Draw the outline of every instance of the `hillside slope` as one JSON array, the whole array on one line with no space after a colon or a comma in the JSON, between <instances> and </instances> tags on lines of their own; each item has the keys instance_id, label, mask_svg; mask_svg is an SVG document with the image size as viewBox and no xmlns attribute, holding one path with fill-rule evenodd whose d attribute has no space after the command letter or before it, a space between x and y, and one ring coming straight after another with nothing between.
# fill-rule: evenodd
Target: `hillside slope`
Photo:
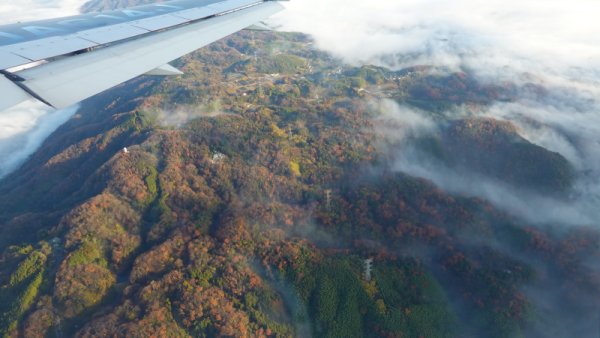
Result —
<instances>
[{"instance_id":1,"label":"hillside slope","mask_svg":"<svg viewBox=\"0 0 600 338\"><path fill-rule=\"evenodd\" d=\"M448 194L424 180L392 171L385 152L373 145L379 138L372 126L375 116L368 102L386 97L422 107L423 91L410 89L445 81L453 97L442 104L487 104L480 96L493 93L461 73L447 78L422 69L408 69L402 75L384 69L343 67L329 56L312 49L310 40L304 35L243 32L176 61L186 75L176 78L139 78L85 102L77 116L61 127L21 169L0 182L0 299L0 326L5 336L43 337L154 336L177 337L255 336L394 337L482 337L544 336L549 332L558 337L584 336L596 328L600 281L592 262L598 262L600 234L592 227L536 227L500 211L481 199ZM454 91L451 80L470 83ZM366 273L366 259L372 259L372 272Z\"/></svg>"}]
</instances>

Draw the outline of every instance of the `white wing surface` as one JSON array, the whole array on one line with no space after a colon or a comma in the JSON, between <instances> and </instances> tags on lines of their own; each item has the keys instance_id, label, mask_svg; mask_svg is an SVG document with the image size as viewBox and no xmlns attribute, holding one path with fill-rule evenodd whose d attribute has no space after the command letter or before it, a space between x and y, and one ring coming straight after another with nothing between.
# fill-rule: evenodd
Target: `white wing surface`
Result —
<instances>
[{"instance_id":1,"label":"white wing surface","mask_svg":"<svg viewBox=\"0 0 600 338\"><path fill-rule=\"evenodd\" d=\"M29 99L34 98L57 108L64 108L142 74L178 74L177 70L167 65L171 61L222 38L253 25L283 9L276 1L249 0L180 0L131 8L119 11L107 12L0 27L0 111Z\"/></svg>"}]
</instances>

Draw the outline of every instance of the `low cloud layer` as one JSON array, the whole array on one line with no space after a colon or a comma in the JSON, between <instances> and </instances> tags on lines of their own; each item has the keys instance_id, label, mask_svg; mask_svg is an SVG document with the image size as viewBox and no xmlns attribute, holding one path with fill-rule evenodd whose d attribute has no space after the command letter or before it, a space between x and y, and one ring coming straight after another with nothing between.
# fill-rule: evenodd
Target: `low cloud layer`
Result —
<instances>
[{"instance_id":1,"label":"low cloud layer","mask_svg":"<svg viewBox=\"0 0 600 338\"><path fill-rule=\"evenodd\" d=\"M521 189L480 173L459 168L452 168L414 147L410 140L426 137L439 133L440 129L434 120L428 117L426 112L406 106L402 106L391 100L382 100L372 104L380 113L374 124L377 131L382 138L379 147L393 156L393 169L415 176L429 179L444 190L454 193L483 197L501 209L535 223L556 223L572 225L592 224L600 218L600 211L597 207L600 202L600 184L592 177L599 177L598 173L588 177L581 175L575 188L575 195L568 200L546 196L526 189ZM531 129L525 130L522 126L518 128L531 142L544 145L549 150L570 155L565 157L580 166L577 171L584 172L581 166L592 164L586 157L591 155L577 149L575 145L564 136L551 127L538 125L530 126L531 119L521 120L519 115L511 116L516 111L523 111L522 107L504 104L491 107L484 116L500 119L504 118ZM453 117L457 117L457 112L453 112ZM593 148L594 154L599 149Z\"/></svg>"},{"instance_id":2,"label":"low cloud layer","mask_svg":"<svg viewBox=\"0 0 600 338\"><path fill-rule=\"evenodd\" d=\"M287 10L274 20L286 30L301 31L314 36L318 46L351 63L379 63L398 68L414 64L430 64L454 68L465 67L476 69L483 75L488 71L494 72L505 67L524 72L534 72L541 76L542 71L560 75L568 73L581 75L581 70L594 71L579 80L597 79L600 62L600 24L596 17L600 10L600 3L593 0L579 0L575 2L552 0L541 2L535 0L509 1L492 0L488 1L462 0L453 1L433 0L383 1L375 2L332 0L328 1L310 0L287 2Z\"/></svg>"},{"instance_id":3,"label":"low cloud layer","mask_svg":"<svg viewBox=\"0 0 600 338\"><path fill-rule=\"evenodd\" d=\"M77 106L58 111L50 108L38 102L30 101L5 111L0 111L0 179L17 168L35 151L50 134L69 119L77 110ZM4 2L0 4L0 22L4 24L15 23L21 21L39 20L46 18L59 17L77 14L84 0L24 0L16 2Z\"/></svg>"},{"instance_id":4,"label":"low cloud layer","mask_svg":"<svg viewBox=\"0 0 600 338\"><path fill-rule=\"evenodd\" d=\"M287 3L288 9L273 21L285 30L305 32L313 36L318 47L353 65L374 64L396 69L418 65L430 65L447 72L460 71L467 72L483 83L512 83L517 85L530 84L543 89L543 96L521 92L518 99L510 103L497 102L480 110L479 116L509 121L516 125L520 134L531 142L562 155L572 163L579 174L572 203L557 203L542 196L531 195L502 187L484 178L467 177L451 170L429 165L426 160L405 152L399 154L397 169L429 179L449 190L483 197L518 215L544 222L550 221L589 224L596 222L600 216L595 206L600 205L600 34L600 21L596 19L600 10L600 2L592 0L569 2L561 0L538 1L530 0L517 1L433 0L383 1L377 2L334 0L329 1L304 0ZM395 119L398 125L380 124L379 131L386 136L397 134L402 138L429 128L435 124L416 111L384 101L375 107L382 112L382 119ZM454 118L461 116L461 106L446 114ZM539 210L545 210L543 217L537 217Z\"/></svg>"},{"instance_id":5,"label":"low cloud layer","mask_svg":"<svg viewBox=\"0 0 600 338\"><path fill-rule=\"evenodd\" d=\"M28 156L35 152L45 139L61 125L66 122L69 118L75 114L79 107L75 106L61 110L52 110L42 104L35 102L26 102L7 111L0 112L0 159L0 178L8 174L18 167Z\"/></svg>"}]
</instances>

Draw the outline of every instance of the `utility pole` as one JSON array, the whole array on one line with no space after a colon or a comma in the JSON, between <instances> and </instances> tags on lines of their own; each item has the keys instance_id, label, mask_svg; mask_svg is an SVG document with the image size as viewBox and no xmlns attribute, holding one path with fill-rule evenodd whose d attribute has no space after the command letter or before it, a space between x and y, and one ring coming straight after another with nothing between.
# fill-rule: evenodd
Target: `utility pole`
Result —
<instances>
[{"instance_id":1,"label":"utility pole","mask_svg":"<svg viewBox=\"0 0 600 338\"><path fill-rule=\"evenodd\" d=\"M257 52L255 49L254 54L254 60L256 75L258 78L258 94L261 99L263 96L262 79L262 75L258 73L258 65L257 56Z\"/></svg>"},{"instance_id":2,"label":"utility pole","mask_svg":"<svg viewBox=\"0 0 600 338\"><path fill-rule=\"evenodd\" d=\"M372 278L371 274L372 270L372 266L373 260L372 258L369 258L364 261L365 267L365 279L370 282Z\"/></svg>"},{"instance_id":3,"label":"utility pole","mask_svg":"<svg viewBox=\"0 0 600 338\"><path fill-rule=\"evenodd\" d=\"M264 94L263 92L261 75L258 72L258 66L257 49L255 37L255 32L253 31L251 32L253 51L254 71L258 81L257 98L263 98Z\"/></svg>"},{"instance_id":4,"label":"utility pole","mask_svg":"<svg viewBox=\"0 0 600 338\"><path fill-rule=\"evenodd\" d=\"M332 190L330 189L326 189L324 193L325 193L325 199L326 209L329 210L331 206L331 200Z\"/></svg>"}]
</instances>

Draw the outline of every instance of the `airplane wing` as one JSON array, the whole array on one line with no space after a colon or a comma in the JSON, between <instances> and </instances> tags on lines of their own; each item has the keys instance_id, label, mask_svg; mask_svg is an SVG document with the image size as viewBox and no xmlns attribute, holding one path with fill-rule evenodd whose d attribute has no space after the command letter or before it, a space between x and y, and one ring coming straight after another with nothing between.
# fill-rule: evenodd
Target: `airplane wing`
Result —
<instances>
[{"instance_id":1,"label":"airplane wing","mask_svg":"<svg viewBox=\"0 0 600 338\"><path fill-rule=\"evenodd\" d=\"M64 18L0 26L0 111L33 98L56 108L64 108L142 74L158 75L181 74L178 70L167 64L173 60L245 28L254 26L262 20L282 10L282 5L272 0L175 0L152 5L141 6L115 11L87 14Z\"/></svg>"}]
</instances>

